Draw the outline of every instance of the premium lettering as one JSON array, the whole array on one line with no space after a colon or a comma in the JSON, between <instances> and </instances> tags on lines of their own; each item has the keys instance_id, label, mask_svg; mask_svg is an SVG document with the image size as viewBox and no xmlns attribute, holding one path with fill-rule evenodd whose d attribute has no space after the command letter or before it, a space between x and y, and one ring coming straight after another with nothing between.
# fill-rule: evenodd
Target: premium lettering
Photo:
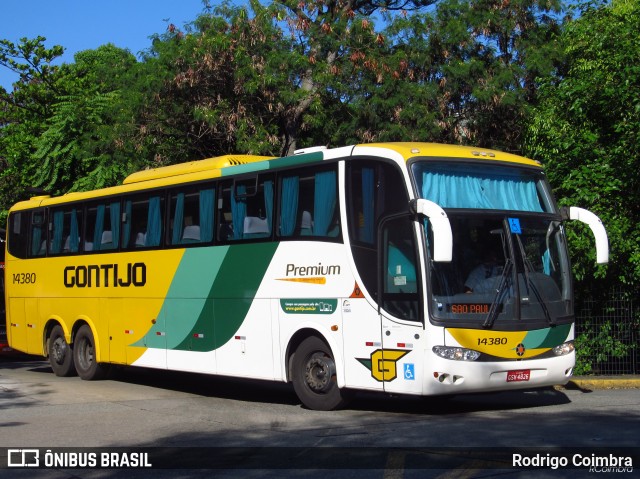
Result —
<instances>
[{"instance_id":1,"label":"premium lettering","mask_svg":"<svg viewBox=\"0 0 640 479\"><path fill-rule=\"evenodd\" d=\"M146 267L145 263L127 263L127 265L109 264L94 265L68 266L64 268L64 283L65 287L70 288L76 287L80 288L91 287L143 287L146 283Z\"/></svg>"},{"instance_id":2,"label":"premium lettering","mask_svg":"<svg viewBox=\"0 0 640 479\"><path fill-rule=\"evenodd\" d=\"M302 266L297 266L294 264L287 264L286 271L287 278L289 275L301 277L308 276L319 276L340 275L340 265L333 265L325 266L318 262L318 265Z\"/></svg>"}]
</instances>

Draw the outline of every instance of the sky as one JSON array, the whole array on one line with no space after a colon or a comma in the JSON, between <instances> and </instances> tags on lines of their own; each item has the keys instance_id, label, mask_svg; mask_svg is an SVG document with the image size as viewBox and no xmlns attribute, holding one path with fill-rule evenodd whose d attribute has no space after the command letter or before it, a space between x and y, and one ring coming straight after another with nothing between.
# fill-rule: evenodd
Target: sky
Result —
<instances>
[{"instance_id":1,"label":"sky","mask_svg":"<svg viewBox=\"0 0 640 479\"><path fill-rule=\"evenodd\" d=\"M202 0L0 0L0 38L18 44L20 39L26 37L30 39L40 36L46 37L45 46L49 48L57 44L65 47L65 53L56 64L73 62L75 53L110 43L122 48L128 49L136 56L151 46L150 35L164 33L171 22L182 30L184 25L193 21L203 10ZM12 84L18 77L5 67L0 66L0 84L8 91L12 90ZM218 3L213 0L212 5Z\"/></svg>"}]
</instances>

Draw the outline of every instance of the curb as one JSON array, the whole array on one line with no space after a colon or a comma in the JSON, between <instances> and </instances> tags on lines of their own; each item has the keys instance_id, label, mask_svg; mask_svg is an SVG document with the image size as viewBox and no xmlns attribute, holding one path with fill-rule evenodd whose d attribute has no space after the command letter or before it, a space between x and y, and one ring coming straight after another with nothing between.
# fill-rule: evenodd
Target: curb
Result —
<instances>
[{"instance_id":1,"label":"curb","mask_svg":"<svg viewBox=\"0 0 640 479\"><path fill-rule=\"evenodd\" d=\"M623 377L625 376L607 377L597 377L579 376L571 379L563 388L570 389L595 390L610 389L633 389L640 388L640 377L635 376Z\"/></svg>"}]
</instances>

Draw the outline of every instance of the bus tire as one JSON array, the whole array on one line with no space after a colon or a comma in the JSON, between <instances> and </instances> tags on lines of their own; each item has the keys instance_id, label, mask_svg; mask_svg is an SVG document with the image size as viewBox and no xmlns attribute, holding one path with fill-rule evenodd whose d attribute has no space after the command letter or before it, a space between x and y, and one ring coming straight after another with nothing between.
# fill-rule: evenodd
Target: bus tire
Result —
<instances>
[{"instance_id":1,"label":"bus tire","mask_svg":"<svg viewBox=\"0 0 640 479\"><path fill-rule=\"evenodd\" d=\"M75 375L76 371L74 363L73 352L71 345L66 341L62 327L59 324L53 327L47 343L47 350L50 365L55 375L59 377L66 377Z\"/></svg>"},{"instance_id":2,"label":"bus tire","mask_svg":"<svg viewBox=\"0 0 640 479\"><path fill-rule=\"evenodd\" d=\"M75 336L73 349L74 361L78 375L84 380L96 380L103 379L108 371L107 365L101 364L96 361L95 346L94 338L90 327L85 324L78 331Z\"/></svg>"},{"instance_id":3,"label":"bus tire","mask_svg":"<svg viewBox=\"0 0 640 479\"><path fill-rule=\"evenodd\" d=\"M336 379L336 365L331 350L323 340L315 336L310 336L301 342L295 351L292 360L292 379L294 390L303 405L310 409L327 411L343 407L348 401L347 392L338 387Z\"/></svg>"}]
</instances>

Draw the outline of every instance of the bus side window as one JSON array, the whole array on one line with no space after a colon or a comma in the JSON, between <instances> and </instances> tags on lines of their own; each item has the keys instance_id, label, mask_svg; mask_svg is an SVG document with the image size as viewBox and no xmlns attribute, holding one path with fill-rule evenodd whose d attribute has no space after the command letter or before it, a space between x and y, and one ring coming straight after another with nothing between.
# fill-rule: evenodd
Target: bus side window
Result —
<instances>
[{"instance_id":1,"label":"bus side window","mask_svg":"<svg viewBox=\"0 0 640 479\"><path fill-rule=\"evenodd\" d=\"M22 259L27 257L28 243L24 240L27 236L27 228L29 225L28 216L31 216L26 212L16 212L9 216L7 236L9 254Z\"/></svg>"},{"instance_id":2,"label":"bus side window","mask_svg":"<svg viewBox=\"0 0 640 479\"><path fill-rule=\"evenodd\" d=\"M162 241L163 227L163 206L164 202L160 192L148 198L138 197L128 199L124 201L124 216L125 220L122 227L122 234L121 243L123 248L131 249L160 246Z\"/></svg>"},{"instance_id":3,"label":"bus side window","mask_svg":"<svg viewBox=\"0 0 640 479\"><path fill-rule=\"evenodd\" d=\"M69 208L65 209L55 209L50 211L49 230L49 254L62 254L77 253L79 250L81 225L82 211L75 208Z\"/></svg>"},{"instance_id":4,"label":"bus side window","mask_svg":"<svg viewBox=\"0 0 640 479\"><path fill-rule=\"evenodd\" d=\"M380 271L382 278L382 307L390 313L399 318L407 320L419 321L419 306L418 283L416 263L416 250L411 218L407 216L386 222L384 226L383 233L382 267Z\"/></svg>"},{"instance_id":5,"label":"bus side window","mask_svg":"<svg viewBox=\"0 0 640 479\"><path fill-rule=\"evenodd\" d=\"M112 200L107 203L101 203L91 206L87 209L86 230L86 234L83 240L83 247L84 251L103 251L117 249L119 244L121 221L120 200Z\"/></svg>"},{"instance_id":6,"label":"bus side window","mask_svg":"<svg viewBox=\"0 0 640 479\"><path fill-rule=\"evenodd\" d=\"M270 238L272 230L274 203L274 182L271 175L261 175L254 177L239 179L232 183L226 183L222 188L222 194L218 204L219 216L218 236L220 241L255 240Z\"/></svg>"},{"instance_id":7,"label":"bus side window","mask_svg":"<svg viewBox=\"0 0 640 479\"><path fill-rule=\"evenodd\" d=\"M219 219L218 230L218 240L221 242L231 241L237 239L234 235L233 218L231 200L233 185L231 182L226 182L220 185L220 195L217 206L217 218Z\"/></svg>"},{"instance_id":8,"label":"bus side window","mask_svg":"<svg viewBox=\"0 0 640 479\"><path fill-rule=\"evenodd\" d=\"M363 160L349 163L347 173L347 216L349 223L348 227L350 233L352 254L364 286L375 299L378 295L377 248L377 226L380 219L391 213L396 213L407 209L408 201L407 189L401 171L394 165L378 161Z\"/></svg>"},{"instance_id":9,"label":"bus side window","mask_svg":"<svg viewBox=\"0 0 640 479\"><path fill-rule=\"evenodd\" d=\"M284 237L320 237L337 238L340 234L339 214L337 190L337 174L334 167L330 170L323 169L315 171L310 175L304 175L288 174L283 176L280 183L281 194L280 199L279 236Z\"/></svg>"},{"instance_id":10,"label":"bus side window","mask_svg":"<svg viewBox=\"0 0 640 479\"><path fill-rule=\"evenodd\" d=\"M47 248L46 244L47 236L46 231L45 210L36 210L31 213L30 238L30 256L32 257L45 256Z\"/></svg>"}]
</instances>

